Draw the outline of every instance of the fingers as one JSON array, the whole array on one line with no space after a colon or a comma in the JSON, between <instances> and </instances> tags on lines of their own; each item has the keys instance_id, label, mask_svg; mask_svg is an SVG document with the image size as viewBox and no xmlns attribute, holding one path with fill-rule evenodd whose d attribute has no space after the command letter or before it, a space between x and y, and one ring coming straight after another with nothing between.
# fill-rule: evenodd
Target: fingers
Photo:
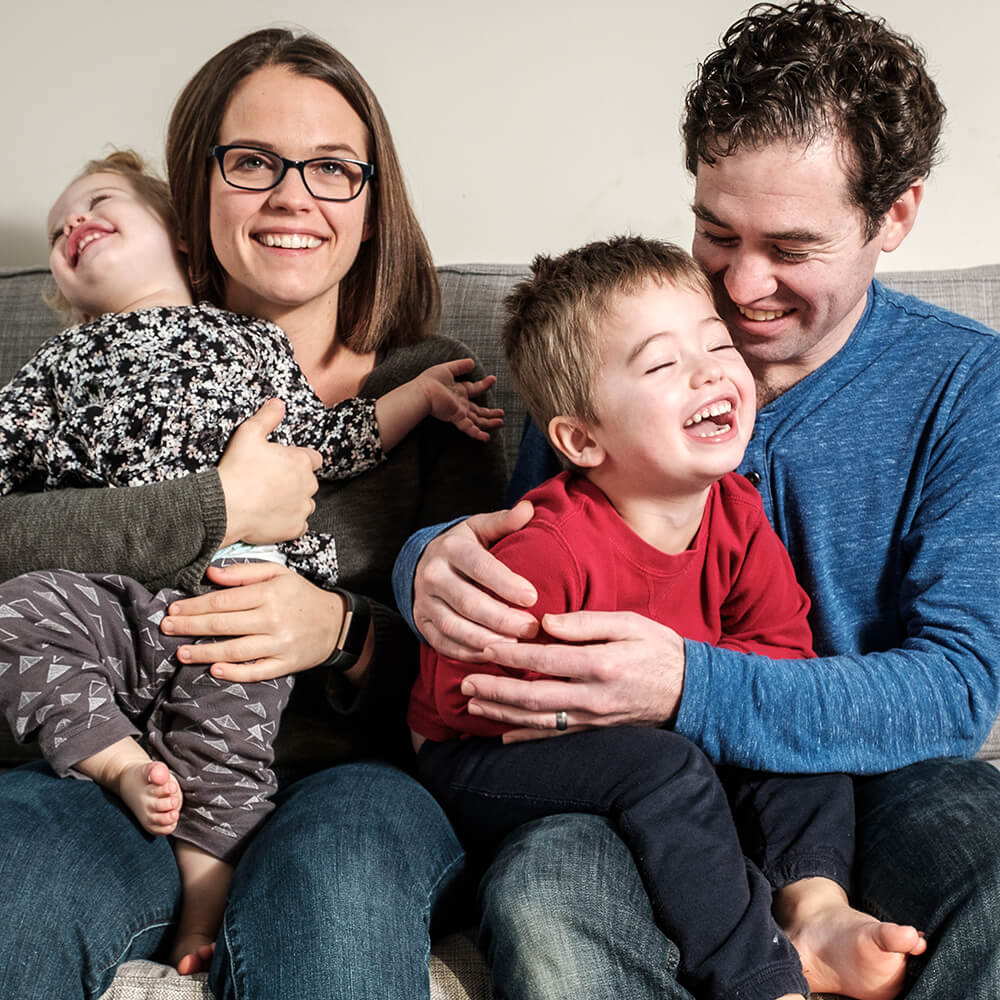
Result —
<instances>
[{"instance_id":1,"label":"fingers","mask_svg":"<svg viewBox=\"0 0 1000 1000\"><path fill-rule=\"evenodd\" d=\"M490 546L503 537L525 526L532 518L534 511L530 502L523 500L510 509L476 515L467 519L464 524L470 528L483 545ZM528 583L531 593L535 595L532 603L538 598L532 586Z\"/></svg>"},{"instance_id":2,"label":"fingers","mask_svg":"<svg viewBox=\"0 0 1000 1000\"><path fill-rule=\"evenodd\" d=\"M246 428L250 431L264 438L268 437L279 425L285 414L285 404L281 399L273 398L268 400L252 415L241 424L235 433L239 433L240 428Z\"/></svg>"},{"instance_id":3,"label":"fingers","mask_svg":"<svg viewBox=\"0 0 1000 1000\"><path fill-rule=\"evenodd\" d=\"M445 632L439 629L432 618L415 619L418 629L426 641L439 653L447 657L463 662L481 662L486 659L484 650L487 645L504 640L505 638L453 613L448 617L449 631Z\"/></svg>"},{"instance_id":4,"label":"fingers","mask_svg":"<svg viewBox=\"0 0 1000 1000\"><path fill-rule=\"evenodd\" d=\"M645 633L646 618L632 612L599 612L577 611L558 615L550 614L545 615L542 624L546 634L566 642L608 642L641 638Z\"/></svg>"}]
</instances>

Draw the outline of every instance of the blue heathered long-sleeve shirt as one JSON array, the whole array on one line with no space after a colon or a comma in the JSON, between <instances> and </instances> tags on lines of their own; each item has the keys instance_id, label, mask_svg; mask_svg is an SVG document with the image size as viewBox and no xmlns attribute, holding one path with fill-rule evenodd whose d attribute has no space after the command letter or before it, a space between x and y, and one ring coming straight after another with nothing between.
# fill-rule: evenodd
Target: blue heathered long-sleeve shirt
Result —
<instances>
[{"instance_id":1,"label":"blue heathered long-sleeve shirt","mask_svg":"<svg viewBox=\"0 0 1000 1000\"><path fill-rule=\"evenodd\" d=\"M1000 412L1000 337L979 324L874 283L864 313L845 346L831 360L761 410L740 471L757 480L767 514L788 549L800 582L812 599L811 621L818 660L776 660L734 652L687 640L684 690L675 729L701 746L712 759L768 771L877 773L930 757L974 754L985 738L1000 708L1000 456L993 414ZM551 453L537 429L526 437L512 486L532 485L552 472ZM409 550L396 569L410 568L403 591L410 591L418 551Z\"/></svg>"}]
</instances>

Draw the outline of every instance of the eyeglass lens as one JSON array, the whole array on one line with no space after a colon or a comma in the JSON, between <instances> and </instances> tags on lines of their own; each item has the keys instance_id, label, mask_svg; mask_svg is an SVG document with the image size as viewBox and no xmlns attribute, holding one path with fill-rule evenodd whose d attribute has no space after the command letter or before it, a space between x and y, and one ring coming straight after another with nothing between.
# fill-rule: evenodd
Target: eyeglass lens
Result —
<instances>
[{"instance_id":1,"label":"eyeglass lens","mask_svg":"<svg viewBox=\"0 0 1000 1000\"><path fill-rule=\"evenodd\" d=\"M336 158L318 158L307 161L300 170L308 190L316 197L343 200L351 199L359 192L364 182L364 172L358 164ZM281 158L266 151L242 148L232 148L224 153L222 163L224 178L235 186L252 190L266 190L275 186L283 174L285 167Z\"/></svg>"}]
</instances>

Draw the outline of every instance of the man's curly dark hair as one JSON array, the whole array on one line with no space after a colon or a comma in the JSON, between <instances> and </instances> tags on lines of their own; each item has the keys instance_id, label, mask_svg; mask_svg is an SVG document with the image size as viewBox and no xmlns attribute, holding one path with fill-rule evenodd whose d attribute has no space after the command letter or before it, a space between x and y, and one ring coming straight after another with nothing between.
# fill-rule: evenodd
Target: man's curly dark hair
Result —
<instances>
[{"instance_id":1,"label":"man's curly dark hair","mask_svg":"<svg viewBox=\"0 0 1000 1000\"><path fill-rule=\"evenodd\" d=\"M849 196L866 216L866 239L875 237L888 210L913 182L926 177L935 161L945 108L927 72L923 53L911 39L891 31L882 19L874 19L836 0L802 0L787 7L772 3L756 4L723 35L721 47L700 65L697 79L687 93L682 128L687 169L694 175L700 160L710 165L743 147L754 149L782 139L805 144L830 135L844 140Z\"/></svg>"}]
</instances>

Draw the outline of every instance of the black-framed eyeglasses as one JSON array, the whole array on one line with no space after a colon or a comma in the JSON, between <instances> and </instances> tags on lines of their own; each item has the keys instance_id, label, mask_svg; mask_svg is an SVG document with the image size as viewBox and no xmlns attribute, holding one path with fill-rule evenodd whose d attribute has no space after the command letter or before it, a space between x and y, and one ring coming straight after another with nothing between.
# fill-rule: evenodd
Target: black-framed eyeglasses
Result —
<instances>
[{"instance_id":1,"label":"black-framed eyeglasses","mask_svg":"<svg viewBox=\"0 0 1000 1000\"><path fill-rule=\"evenodd\" d=\"M208 152L208 156L217 160L223 180L229 185L242 190L259 191L269 190L280 184L289 168L298 170L309 193L317 199L331 201L350 201L357 197L374 174L374 164L337 157L318 157L299 161L288 159L272 151L249 146L231 145L213 145Z\"/></svg>"}]
</instances>

